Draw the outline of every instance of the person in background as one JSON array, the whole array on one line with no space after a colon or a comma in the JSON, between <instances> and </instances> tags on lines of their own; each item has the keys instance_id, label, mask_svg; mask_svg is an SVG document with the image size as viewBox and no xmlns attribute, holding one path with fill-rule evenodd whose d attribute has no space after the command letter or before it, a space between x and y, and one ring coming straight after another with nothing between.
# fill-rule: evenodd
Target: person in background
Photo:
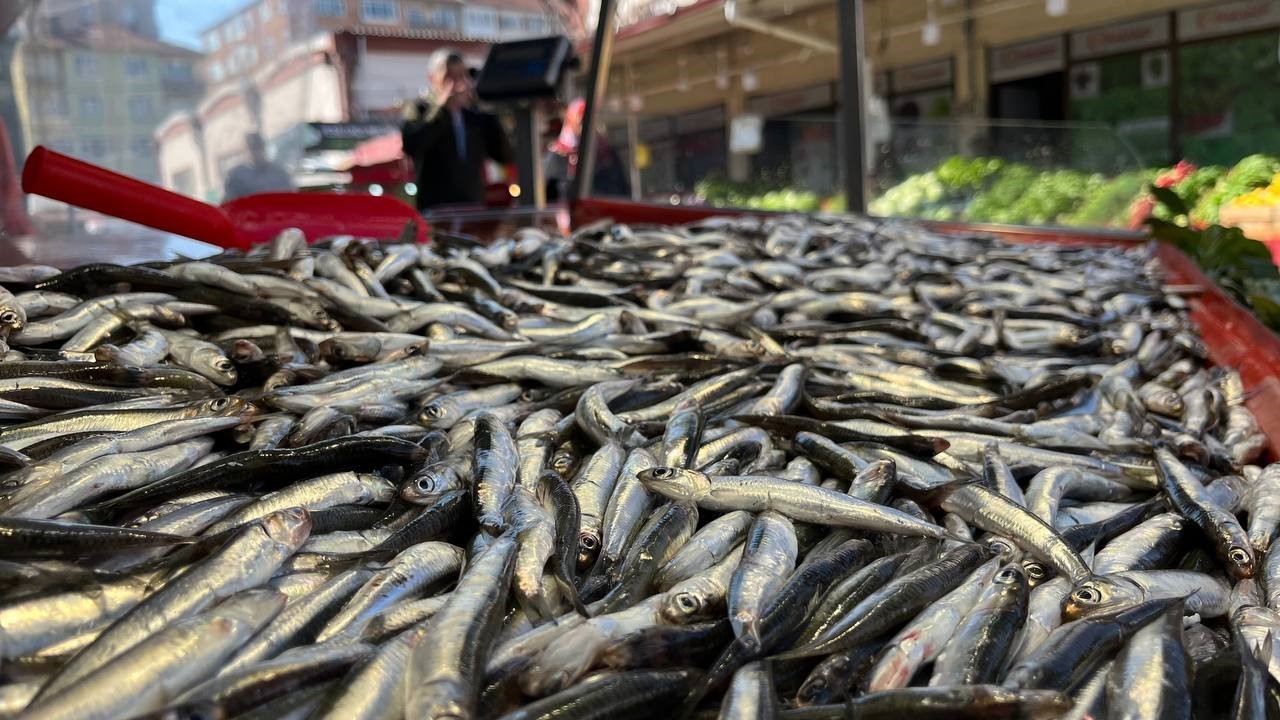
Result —
<instances>
[{"instance_id":1,"label":"person in background","mask_svg":"<svg viewBox=\"0 0 1280 720\"><path fill-rule=\"evenodd\" d=\"M245 141L250 157L250 161L234 167L227 175L224 187L224 202L243 196L264 192L291 191L296 188L288 171L280 164L267 158L265 142L259 133L254 132L246 135Z\"/></svg>"},{"instance_id":2,"label":"person in background","mask_svg":"<svg viewBox=\"0 0 1280 720\"><path fill-rule=\"evenodd\" d=\"M504 165L511 162L511 150L504 132L495 116L476 111L472 79L460 55L448 48L433 52L428 61L429 97L405 105L405 120L401 128L403 151L414 161L417 187L416 203L420 211L440 204L482 203L485 195L484 160L489 159Z\"/></svg>"},{"instance_id":3,"label":"person in background","mask_svg":"<svg viewBox=\"0 0 1280 720\"><path fill-rule=\"evenodd\" d=\"M556 140L549 144L544 165L549 183L554 178L558 187L557 198L567 194L568 187L577 170L579 144L581 139L583 117L585 110L585 100L575 99L566 107L560 133ZM630 195L630 185L625 165L617 152L601 133L596 132L596 155L592 186L592 193L609 196L626 197ZM549 190L548 201L552 198Z\"/></svg>"}]
</instances>

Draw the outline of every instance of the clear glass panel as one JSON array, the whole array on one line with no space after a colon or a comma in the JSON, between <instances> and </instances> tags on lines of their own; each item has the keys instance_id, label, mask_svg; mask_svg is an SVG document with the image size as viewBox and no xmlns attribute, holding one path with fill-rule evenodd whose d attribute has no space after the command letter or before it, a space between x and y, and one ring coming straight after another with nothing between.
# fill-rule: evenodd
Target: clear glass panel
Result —
<instances>
[{"instance_id":1,"label":"clear glass panel","mask_svg":"<svg viewBox=\"0 0 1280 720\"><path fill-rule=\"evenodd\" d=\"M801 211L831 209L839 199L840 178L837 161L837 125L832 111L807 113L783 118L754 115L726 125L723 112L717 108L676 116L644 114L605 113L602 119L604 134L597 137L598 156L593 192L597 195L671 204Z\"/></svg>"},{"instance_id":2,"label":"clear glass panel","mask_svg":"<svg viewBox=\"0 0 1280 720\"><path fill-rule=\"evenodd\" d=\"M1049 123L953 120L942 122L891 122L887 141L880 144L870 173L869 211L876 215L1032 225L1128 226L1146 183L1151 182L1160 170L1144 167L1131 139L1104 125L1083 123Z\"/></svg>"}]
</instances>

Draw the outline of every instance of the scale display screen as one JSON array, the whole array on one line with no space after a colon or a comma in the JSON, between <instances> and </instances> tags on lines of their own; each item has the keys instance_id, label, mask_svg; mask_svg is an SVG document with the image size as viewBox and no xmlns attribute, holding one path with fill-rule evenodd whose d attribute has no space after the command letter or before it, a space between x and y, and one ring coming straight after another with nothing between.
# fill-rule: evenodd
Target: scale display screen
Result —
<instances>
[{"instance_id":1,"label":"scale display screen","mask_svg":"<svg viewBox=\"0 0 1280 720\"><path fill-rule=\"evenodd\" d=\"M554 95L565 67L572 56L570 40L562 36L549 37L495 44L491 47L477 84L477 94L486 101L497 101L549 97Z\"/></svg>"}]
</instances>

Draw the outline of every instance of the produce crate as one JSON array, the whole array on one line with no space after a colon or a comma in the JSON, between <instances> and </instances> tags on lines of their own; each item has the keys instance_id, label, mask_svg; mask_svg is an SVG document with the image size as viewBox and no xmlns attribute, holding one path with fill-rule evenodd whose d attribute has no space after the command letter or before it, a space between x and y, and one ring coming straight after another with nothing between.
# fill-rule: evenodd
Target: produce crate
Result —
<instances>
[{"instance_id":1,"label":"produce crate","mask_svg":"<svg viewBox=\"0 0 1280 720\"><path fill-rule=\"evenodd\" d=\"M1234 206L1228 205L1220 210L1220 222L1226 226L1232 226L1240 228L1246 236L1264 243L1269 249L1276 264L1280 266L1280 206Z\"/></svg>"},{"instance_id":2,"label":"produce crate","mask_svg":"<svg viewBox=\"0 0 1280 720\"><path fill-rule=\"evenodd\" d=\"M1280 340L1248 310L1237 303L1205 276L1190 258L1172 245L1159 243L1157 257L1165 271L1166 286L1177 288L1187 297L1191 319L1197 326L1215 364L1237 368L1249 395L1245 405L1256 415L1259 426L1267 437L1270 457L1280 461ZM771 213L712 208L672 207L617 200L585 199L570 208L574 227L607 218L619 222L637 224L647 223L680 224L715 216L740 214L767 215ZM1046 228L944 222L927 223L938 229L958 232L993 234L1011 242L1101 245L1134 245L1146 241L1142 234L1125 231L1084 231L1068 228ZM1269 244L1274 256L1280 244Z\"/></svg>"}]
</instances>

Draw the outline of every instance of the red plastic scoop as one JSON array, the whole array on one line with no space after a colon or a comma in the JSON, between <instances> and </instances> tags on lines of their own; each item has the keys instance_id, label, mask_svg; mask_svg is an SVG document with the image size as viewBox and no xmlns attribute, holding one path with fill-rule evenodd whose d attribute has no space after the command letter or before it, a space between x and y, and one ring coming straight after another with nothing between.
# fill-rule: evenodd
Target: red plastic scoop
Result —
<instances>
[{"instance_id":1,"label":"red plastic scoop","mask_svg":"<svg viewBox=\"0 0 1280 720\"><path fill-rule=\"evenodd\" d=\"M226 248L248 249L252 244L270 241L283 229L296 226L310 239L342 234L380 238L398 238L409 221L416 222L416 241L425 242L427 223L413 208L391 197L326 193L279 192L250 195L215 206L38 146L28 155L22 177L22 190L73 205Z\"/></svg>"}]
</instances>

